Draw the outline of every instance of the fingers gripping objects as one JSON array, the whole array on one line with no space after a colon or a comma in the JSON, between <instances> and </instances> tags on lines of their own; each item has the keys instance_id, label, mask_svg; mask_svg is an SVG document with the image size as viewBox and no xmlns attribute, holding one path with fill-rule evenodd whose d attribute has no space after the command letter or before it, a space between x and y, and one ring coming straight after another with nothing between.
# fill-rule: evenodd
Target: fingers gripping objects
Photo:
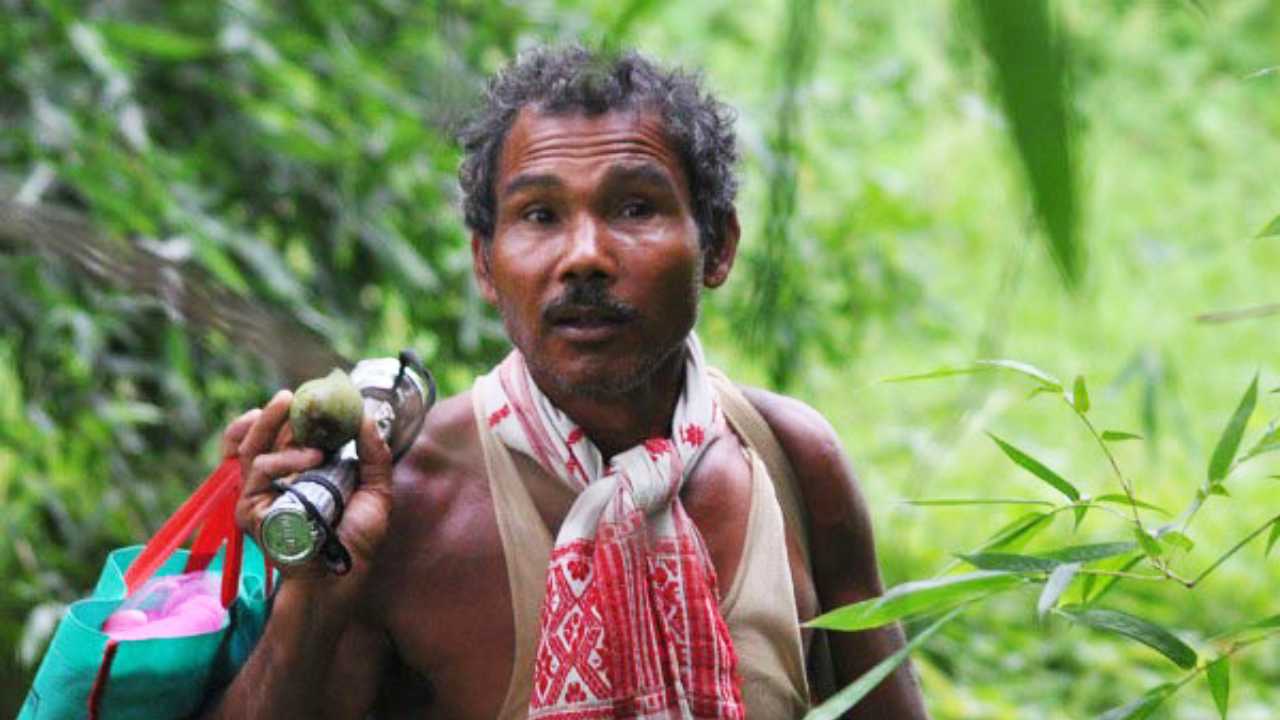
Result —
<instances>
[{"instance_id":1,"label":"fingers gripping objects","mask_svg":"<svg viewBox=\"0 0 1280 720\"><path fill-rule=\"evenodd\" d=\"M435 397L435 385L429 373L409 353L402 353L399 359L386 358L361 361L353 370L351 379L362 400L366 427L358 441L348 442L322 464L301 474L293 483L286 484L275 479L282 475L272 472L279 466L292 467L291 459L280 453L254 470L253 487L268 487L281 493L262 516L259 532L265 552L276 562L285 566L302 564L319 554L334 572L342 573L350 568L351 558L335 530L365 473L373 494L385 492L392 460L407 450L416 436ZM267 430L256 436L257 426L247 436L245 443L263 443ZM320 386L323 392L337 398L343 389ZM344 398L334 405L347 414L349 402ZM274 399L262 416L274 418ZM329 377L321 382L341 385L343 378ZM312 435L309 428L294 427L299 436ZM303 387L293 403L303 402Z\"/></svg>"}]
</instances>

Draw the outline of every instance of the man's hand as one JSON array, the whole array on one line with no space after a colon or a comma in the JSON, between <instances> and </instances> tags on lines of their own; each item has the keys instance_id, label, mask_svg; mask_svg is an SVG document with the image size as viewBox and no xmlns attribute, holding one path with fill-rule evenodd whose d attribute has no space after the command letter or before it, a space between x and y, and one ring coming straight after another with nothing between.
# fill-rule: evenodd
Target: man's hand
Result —
<instances>
[{"instance_id":1,"label":"man's hand","mask_svg":"<svg viewBox=\"0 0 1280 720\"><path fill-rule=\"evenodd\" d=\"M229 688L203 716L207 720L308 717L361 718L369 715L388 654L381 632L361 621L359 608L371 561L386 537L391 504L391 453L376 432L372 419L366 416L357 439L361 482L349 500L336 532L353 557L352 573L336 579L318 559L299 567L281 568L286 578L277 595L263 637ZM320 450L295 446L287 420L293 393L282 389L264 408L251 410L229 424L222 438L222 456L240 458L243 486L236 513L238 526L256 537L266 511L278 495L271 482L319 466L325 458Z\"/></svg>"},{"instance_id":2,"label":"man's hand","mask_svg":"<svg viewBox=\"0 0 1280 720\"><path fill-rule=\"evenodd\" d=\"M324 461L324 453L314 448L300 447L292 443L292 432L288 423L289 410L293 397L289 390L280 390L264 408L251 410L231 423L223 434L222 449L224 457L238 457L241 463L243 487L236 514L239 527L256 538L264 515L279 494L272 487L272 482L318 466ZM377 435L372 418L365 417L357 439L360 483L349 500L337 529L339 539L352 555L353 568L366 568L385 539L391 507L391 453L385 442ZM323 576L328 574L322 563L315 561L298 568L282 569L288 576Z\"/></svg>"}]
</instances>

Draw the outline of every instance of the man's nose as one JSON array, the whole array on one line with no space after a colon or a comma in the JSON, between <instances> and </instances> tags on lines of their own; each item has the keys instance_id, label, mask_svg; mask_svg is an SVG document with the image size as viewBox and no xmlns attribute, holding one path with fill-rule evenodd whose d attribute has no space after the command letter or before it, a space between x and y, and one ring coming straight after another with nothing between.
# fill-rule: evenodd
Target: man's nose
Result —
<instances>
[{"instance_id":1,"label":"man's nose","mask_svg":"<svg viewBox=\"0 0 1280 720\"><path fill-rule=\"evenodd\" d=\"M577 218L569 229L565 251L561 261L560 274L562 280L581 280L607 278L613 277L616 269L616 259L613 253L614 248L607 227L597 219L588 215Z\"/></svg>"}]
</instances>

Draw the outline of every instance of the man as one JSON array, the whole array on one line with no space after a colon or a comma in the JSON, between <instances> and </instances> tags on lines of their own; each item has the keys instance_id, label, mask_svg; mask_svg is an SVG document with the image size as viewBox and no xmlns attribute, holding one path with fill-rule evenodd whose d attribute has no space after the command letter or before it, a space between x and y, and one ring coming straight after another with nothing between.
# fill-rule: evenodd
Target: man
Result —
<instances>
[{"instance_id":1,"label":"man","mask_svg":"<svg viewBox=\"0 0 1280 720\"><path fill-rule=\"evenodd\" d=\"M731 115L687 74L663 71L636 53L610 57L574 48L527 53L490 83L487 106L464 134L466 157L461 173L476 279L485 298L499 310L516 351L472 390L437 404L412 450L394 466L367 420L358 440L363 485L348 504L338 532L354 560L350 574L336 578L317 566L290 570L280 587L264 636L214 713L224 717L549 717L786 717L857 677L903 644L896 628L815 639L798 624L824 611L881 593L868 515L834 431L822 417L801 402L759 390L739 390L706 367L693 330L701 290L726 282L738 243ZM291 397L286 390L229 426L223 447L247 469L238 521L253 532L274 495L270 482L320 463L319 451L290 446L285 421ZM919 694L905 667L890 677L853 712L859 718L923 718Z\"/></svg>"}]
</instances>

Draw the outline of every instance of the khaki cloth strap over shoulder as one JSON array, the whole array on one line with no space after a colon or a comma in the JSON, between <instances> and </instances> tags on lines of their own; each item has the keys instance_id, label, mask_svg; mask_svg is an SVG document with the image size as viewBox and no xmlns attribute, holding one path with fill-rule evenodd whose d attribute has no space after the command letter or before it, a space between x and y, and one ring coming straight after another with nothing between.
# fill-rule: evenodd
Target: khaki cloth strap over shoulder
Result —
<instances>
[{"instance_id":1,"label":"khaki cloth strap over shoulder","mask_svg":"<svg viewBox=\"0 0 1280 720\"><path fill-rule=\"evenodd\" d=\"M789 532L799 543L806 566L812 568L805 512L794 471L775 435L767 422L751 402L732 381L716 368L707 369L729 423L745 443L760 456L773 482L777 499L782 511L785 526Z\"/></svg>"}]
</instances>

